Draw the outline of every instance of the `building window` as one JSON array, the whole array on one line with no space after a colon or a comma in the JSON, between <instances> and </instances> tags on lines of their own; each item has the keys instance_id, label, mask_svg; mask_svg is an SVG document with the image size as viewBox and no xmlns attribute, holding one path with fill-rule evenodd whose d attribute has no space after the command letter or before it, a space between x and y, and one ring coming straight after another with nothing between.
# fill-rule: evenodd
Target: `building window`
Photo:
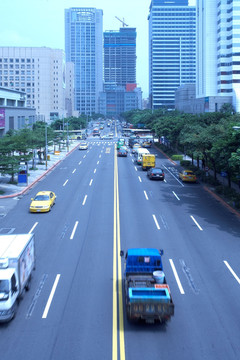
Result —
<instances>
[{"instance_id":1,"label":"building window","mask_svg":"<svg viewBox=\"0 0 240 360\"><path fill-rule=\"evenodd\" d=\"M9 129L14 129L14 117L13 116L9 116Z\"/></svg>"}]
</instances>

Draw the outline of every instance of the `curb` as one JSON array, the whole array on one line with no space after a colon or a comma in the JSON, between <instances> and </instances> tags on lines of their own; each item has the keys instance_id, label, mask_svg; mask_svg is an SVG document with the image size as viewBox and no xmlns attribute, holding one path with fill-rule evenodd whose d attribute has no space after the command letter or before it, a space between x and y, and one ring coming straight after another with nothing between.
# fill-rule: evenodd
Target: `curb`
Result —
<instances>
[{"instance_id":1,"label":"curb","mask_svg":"<svg viewBox=\"0 0 240 360\"><path fill-rule=\"evenodd\" d=\"M79 145L78 143L73 149L66 154L63 158L59 160L48 169L41 175L35 180L25 188L21 191L19 193L9 194L11 195L0 196L0 199L4 199L17 197L23 195L29 190L39 181L44 177L50 172L60 163L76 149Z\"/></svg>"}]
</instances>

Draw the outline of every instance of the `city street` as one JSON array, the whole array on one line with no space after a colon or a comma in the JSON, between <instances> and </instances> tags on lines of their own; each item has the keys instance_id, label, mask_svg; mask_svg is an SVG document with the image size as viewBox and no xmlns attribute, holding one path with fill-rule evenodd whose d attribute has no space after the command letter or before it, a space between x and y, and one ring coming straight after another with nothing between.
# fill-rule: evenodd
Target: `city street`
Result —
<instances>
[{"instance_id":1,"label":"city street","mask_svg":"<svg viewBox=\"0 0 240 360\"><path fill-rule=\"evenodd\" d=\"M162 358L171 359L238 359L240 351L239 337L240 327L238 319L240 286L239 253L239 219L204 190L201 184L186 184L179 181L176 166L157 152L157 164L165 170L165 181L151 181L136 163L129 150L127 158L117 158L115 150L115 140L102 140L90 137L88 150L75 150L29 191L18 200L9 200L16 203L0 221L0 233L35 233L37 262L30 290L20 302L16 318L9 323L0 325L1 359L45 360L50 359L149 359L158 360ZM126 250L132 247L151 247L164 250L163 263L165 274L170 287L175 307L175 315L167 325L138 323L129 323L126 318L124 297L117 291L116 283L123 277L124 265L119 255L120 249ZM40 190L53 190L57 196L56 203L51 212L40 214L29 214L30 199ZM123 311L123 330L119 326L119 320ZM116 295L118 306L113 305Z\"/></svg>"}]
</instances>

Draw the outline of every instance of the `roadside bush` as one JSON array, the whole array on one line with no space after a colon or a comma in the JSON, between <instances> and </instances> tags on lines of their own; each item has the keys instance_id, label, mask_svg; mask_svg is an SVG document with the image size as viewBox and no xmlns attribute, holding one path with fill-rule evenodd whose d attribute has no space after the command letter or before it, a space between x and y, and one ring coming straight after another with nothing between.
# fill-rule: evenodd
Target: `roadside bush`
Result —
<instances>
[{"instance_id":1,"label":"roadside bush","mask_svg":"<svg viewBox=\"0 0 240 360\"><path fill-rule=\"evenodd\" d=\"M183 159L183 155L178 155L176 154L171 156L172 160L178 161L182 161Z\"/></svg>"},{"instance_id":2,"label":"roadside bush","mask_svg":"<svg viewBox=\"0 0 240 360\"><path fill-rule=\"evenodd\" d=\"M11 179L9 182L9 184L17 185L18 183L16 180L12 181Z\"/></svg>"},{"instance_id":3,"label":"roadside bush","mask_svg":"<svg viewBox=\"0 0 240 360\"><path fill-rule=\"evenodd\" d=\"M222 197L229 202L229 204L237 209L240 209L240 194L238 194L234 189L221 185L219 185L215 187L215 189L216 193L220 195Z\"/></svg>"},{"instance_id":4,"label":"roadside bush","mask_svg":"<svg viewBox=\"0 0 240 360\"><path fill-rule=\"evenodd\" d=\"M206 183L215 187L215 186L219 186L219 181L214 179L214 177L212 176L206 176L206 174L204 174L203 177L203 181Z\"/></svg>"},{"instance_id":5,"label":"roadside bush","mask_svg":"<svg viewBox=\"0 0 240 360\"><path fill-rule=\"evenodd\" d=\"M223 185L220 185L216 186L215 190L217 194L221 195L222 194L223 196L224 192L224 186Z\"/></svg>"},{"instance_id":6,"label":"roadside bush","mask_svg":"<svg viewBox=\"0 0 240 360\"><path fill-rule=\"evenodd\" d=\"M187 160L181 160L180 163L181 166L184 167L188 167L188 169L191 165L191 161Z\"/></svg>"},{"instance_id":7,"label":"roadside bush","mask_svg":"<svg viewBox=\"0 0 240 360\"><path fill-rule=\"evenodd\" d=\"M200 169L194 169L195 173L197 177L202 179L203 178L205 174L203 173L205 172Z\"/></svg>"}]
</instances>

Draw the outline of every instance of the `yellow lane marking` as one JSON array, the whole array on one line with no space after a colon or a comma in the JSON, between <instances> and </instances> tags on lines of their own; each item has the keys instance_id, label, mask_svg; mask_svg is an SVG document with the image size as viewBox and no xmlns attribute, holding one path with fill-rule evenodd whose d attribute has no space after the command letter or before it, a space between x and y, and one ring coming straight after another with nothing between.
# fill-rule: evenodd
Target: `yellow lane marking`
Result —
<instances>
[{"instance_id":1,"label":"yellow lane marking","mask_svg":"<svg viewBox=\"0 0 240 360\"><path fill-rule=\"evenodd\" d=\"M114 232L113 241L113 318L112 341L112 360L118 360L118 334L119 337L120 360L125 360L125 346L124 331L123 308L122 279L122 273L120 251L121 247L120 236L120 225L119 202L118 170L117 157L116 147L115 146L114 157L114 225L113 234ZM118 318L119 320L119 334L118 331Z\"/></svg>"},{"instance_id":2,"label":"yellow lane marking","mask_svg":"<svg viewBox=\"0 0 240 360\"><path fill-rule=\"evenodd\" d=\"M117 222L118 226L117 230L118 248L118 255L117 253L118 261L118 293L119 313L119 331L120 351L120 358L121 360L125 360L125 347L124 330L123 309L123 304L122 283L122 274L121 261L120 252L121 248L120 235L120 225L119 204L119 196L118 175L118 167L117 170L117 190L116 188L117 194L116 193L117 199Z\"/></svg>"},{"instance_id":3,"label":"yellow lane marking","mask_svg":"<svg viewBox=\"0 0 240 360\"><path fill-rule=\"evenodd\" d=\"M116 283L117 285L116 266L116 235L117 231L116 216L116 189L115 191L116 185L116 159L114 156L114 219L113 240L113 304L112 335L112 360L117 360L118 355L117 342L117 290Z\"/></svg>"}]
</instances>

